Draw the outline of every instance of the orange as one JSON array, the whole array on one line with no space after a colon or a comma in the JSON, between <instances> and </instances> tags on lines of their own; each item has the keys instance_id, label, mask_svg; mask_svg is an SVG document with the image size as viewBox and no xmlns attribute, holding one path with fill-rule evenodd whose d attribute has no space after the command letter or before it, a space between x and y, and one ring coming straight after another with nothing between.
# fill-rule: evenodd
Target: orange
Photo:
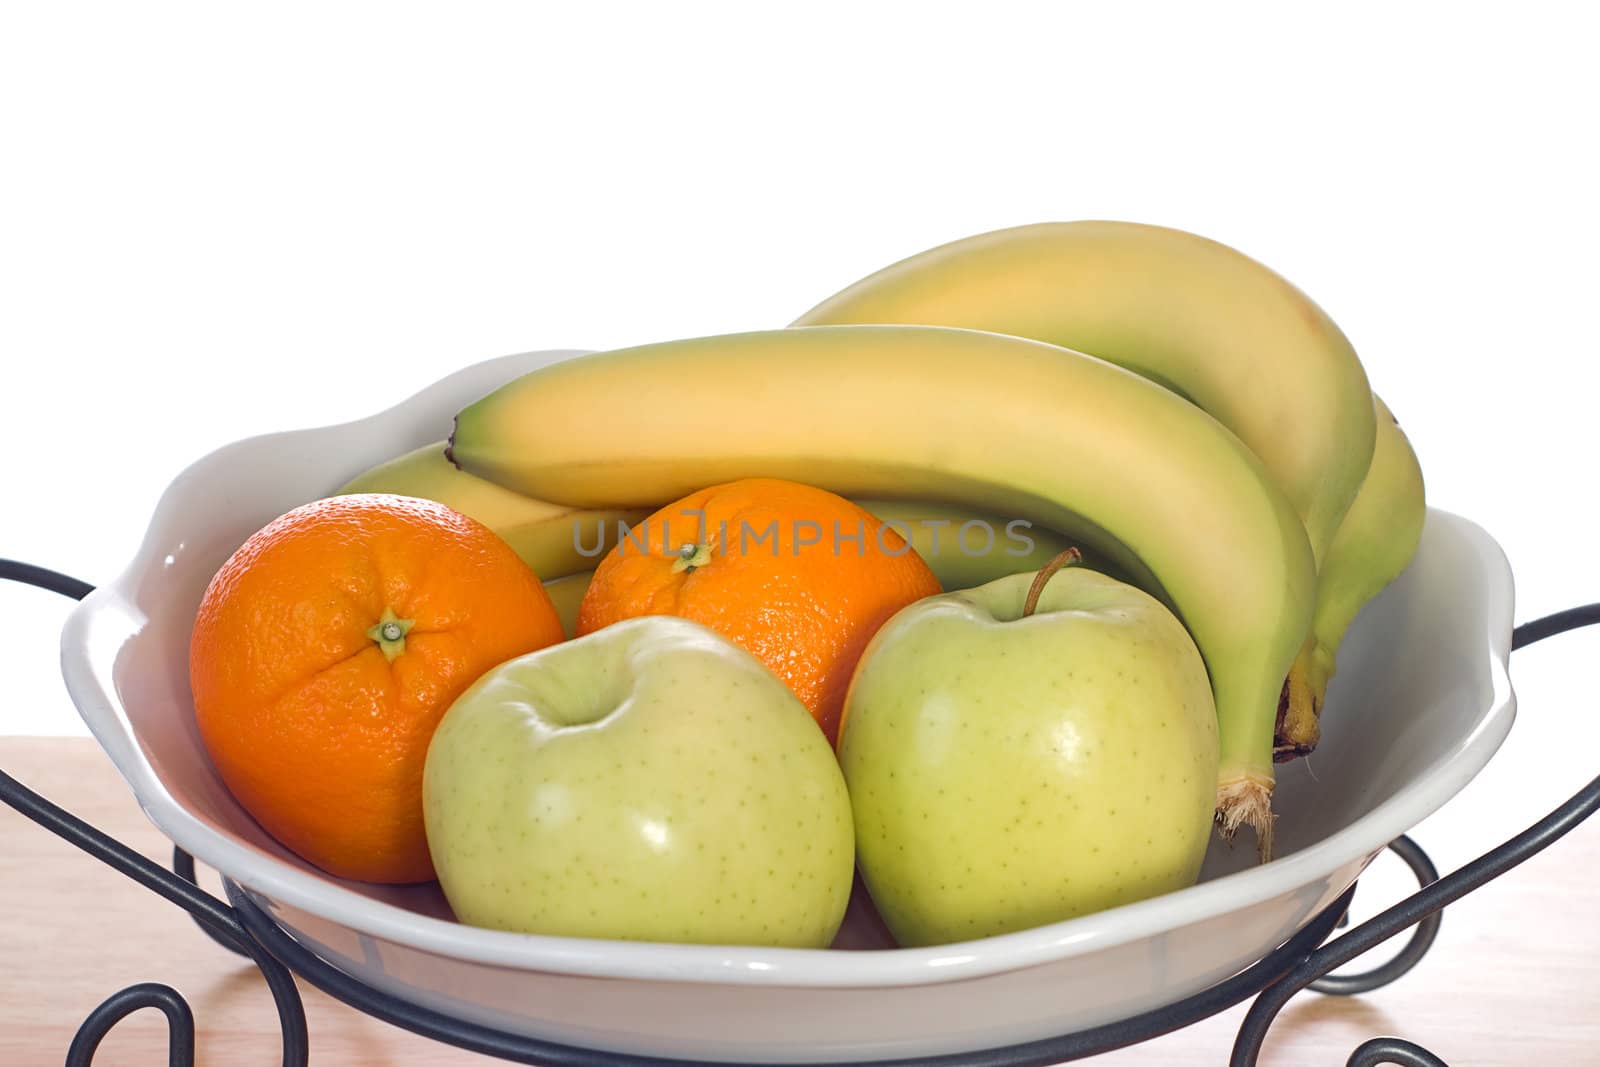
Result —
<instances>
[{"instance_id":1,"label":"orange","mask_svg":"<svg viewBox=\"0 0 1600 1067\"><path fill-rule=\"evenodd\" d=\"M226 786L267 832L302 858L339 877L393 884L434 878L424 830L421 785L426 752L437 723L456 697L486 670L506 660L562 640L560 621L538 578L498 536L476 521L432 501L382 494L359 494L319 500L294 509L252 535L214 575L197 613L190 649L190 679L200 734Z\"/></svg>"},{"instance_id":2,"label":"orange","mask_svg":"<svg viewBox=\"0 0 1600 1067\"><path fill-rule=\"evenodd\" d=\"M851 674L869 638L898 609L942 590L934 574L900 534L854 503L825 490L779 479L751 478L700 490L655 512L617 544L597 568L579 609L576 633L582 635L619 620L642 615L675 615L699 622L748 650L791 687L833 743Z\"/></svg>"}]
</instances>

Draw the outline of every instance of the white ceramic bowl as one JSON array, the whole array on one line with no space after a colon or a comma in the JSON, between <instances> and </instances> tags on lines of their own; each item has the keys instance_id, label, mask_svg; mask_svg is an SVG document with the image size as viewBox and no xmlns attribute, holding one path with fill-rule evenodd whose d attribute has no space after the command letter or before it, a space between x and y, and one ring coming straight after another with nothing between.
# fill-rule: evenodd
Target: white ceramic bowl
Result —
<instances>
[{"instance_id":1,"label":"white ceramic bowl","mask_svg":"<svg viewBox=\"0 0 1600 1067\"><path fill-rule=\"evenodd\" d=\"M253 438L222 448L185 470L162 497L136 558L123 574L82 601L63 631L63 670L80 712L151 818L174 842L239 884L275 921L328 962L398 997L515 1033L597 1048L686 1058L767 1061L915 1057L1016 1043L1095 1026L1174 1001L1233 974L1281 943L1340 894L1385 845L1439 807L1483 767L1511 727L1515 701L1506 670L1512 615L1512 579L1502 551L1480 527L1447 513L1430 512L1420 551L1408 572L1364 611L1346 644L1328 701L1323 742L1313 757L1280 768L1278 859L1257 867L1251 846L1212 846L1200 884L1170 895L1015 934L924 949L894 949L859 897L834 950L806 950L652 944L514 935L456 924L436 887L380 887L331 879L279 847L237 805L211 767L194 723L186 674L192 615L212 574L248 535L280 513L331 491L368 466L445 435L458 408L527 369L576 353L548 352L508 357L466 368L389 411L350 424Z\"/></svg>"}]
</instances>

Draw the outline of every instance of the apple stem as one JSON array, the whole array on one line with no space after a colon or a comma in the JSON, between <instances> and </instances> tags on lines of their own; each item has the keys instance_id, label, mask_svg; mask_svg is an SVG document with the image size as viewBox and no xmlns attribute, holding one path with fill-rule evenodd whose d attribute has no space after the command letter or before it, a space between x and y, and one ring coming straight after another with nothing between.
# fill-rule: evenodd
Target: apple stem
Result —
<instances>
[{"instance_id":1,"label":"apple stem","mask_svg":"<svg viewBox=\"0 0 1600 1067\"><path fill-rule=\"evenodd\" d=\"M1030 617L1035 611L1039 600L1049 580L1059 571L1069 565L1082 561L1082 554L1077 547L1068 547L1047 563L1036 575L1028 591L1022 611L1022 618Z\"/></svg>"}]
</instances>

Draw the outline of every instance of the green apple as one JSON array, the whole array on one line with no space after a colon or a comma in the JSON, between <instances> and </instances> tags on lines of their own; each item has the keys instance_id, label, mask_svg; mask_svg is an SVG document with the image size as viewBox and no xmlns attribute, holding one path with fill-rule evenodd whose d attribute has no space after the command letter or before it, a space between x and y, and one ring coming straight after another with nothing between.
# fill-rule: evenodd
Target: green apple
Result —
<instances>
[{"instance_id":1,"label":"green apple","mask_svg":"<svg viewBox=\"0 0 1600 1067\"><path fill-rule=\"evenodd\" d=\"M665 615L634 618L502 664L483 675L449 708L432 739L425 764L423 800L429 847L443 891L460 922L501 930L610 939L826 947L838 931L850 894L854 857L849 797L831 747L807 710L781 680L745 651L699 624Z\"/></svg>"},{"instance_id":2,"label":"green apple","mask_svg":"<svg viewBox=\"0 0 1600 1067\"><path fill-rule=\"evenodd\" d=\"M1196 881L1209 838L1218 760L1217 723L1207 672L1189 633L1165 606L1141 590L1080 567L1050 576L1032 614L1023 613L1033 574L1015 574L970 590L930 597L901 610L875 634L858 665L846 702L838 752L853 804L858 860L865 885L890 930L902 946L939 944L1030 928L1185 887Z\"/></svg>"}]
</instances>

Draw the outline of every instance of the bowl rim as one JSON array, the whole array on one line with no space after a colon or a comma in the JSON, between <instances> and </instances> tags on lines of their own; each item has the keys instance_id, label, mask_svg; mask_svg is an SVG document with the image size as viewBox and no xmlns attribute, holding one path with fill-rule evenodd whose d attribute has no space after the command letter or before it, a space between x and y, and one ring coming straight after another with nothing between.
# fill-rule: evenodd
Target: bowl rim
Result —
<instances>
[{"instance_id":1,"label":"bowl rim","mask_svg":"<svg viewBox=\"0 0 1600 1067\"><path fill-rule=\"evenodd\" d=\"M1367 861L1446 802L1481 770L1509 733L1517 706L1508 671L1513 601L1512 574L1501 547L1476 522L1430 507L1427 521L1454 525L1486 563L1488 633L1482 635L1492 693L1490 709L1429 775L1411 782L1350 824L1296 853L1161 896L1022 931L936 946L866 950L809 949L643 942L509 933L422 915L372 898L268 856L213 828L175 801L142 750L113 684L115 655L147 620L132 592L160 565L171 528L194 483L233 453L293 435L350 433L399 426L438 393L496 365L580 355L584 350L558 349L521 353L467 366L375 414L345 422L257 435L219 447L187 466L161 494L137 554L117 577L88 594L70 614L62 630L61 665L66 686L80 714L153 823L178 846L270 905L280 902L363 934L455 959L498 967L596 977L692 983L846 988L926 985L992 975L1112 948L1150 935L1152 918L1171 913L1158 929L1167 930L1236 912L1331 876L1354 859Z\"/></svg>"}]
</instances>

